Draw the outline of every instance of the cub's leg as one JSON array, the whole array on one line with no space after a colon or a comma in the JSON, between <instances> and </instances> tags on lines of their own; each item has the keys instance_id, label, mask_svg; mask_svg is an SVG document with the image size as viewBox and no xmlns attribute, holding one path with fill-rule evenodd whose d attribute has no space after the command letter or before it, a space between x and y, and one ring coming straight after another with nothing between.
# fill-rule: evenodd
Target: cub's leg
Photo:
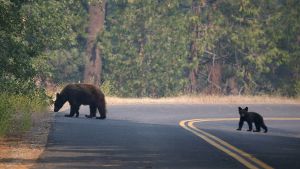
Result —
<instances>
[{"instance_id":1,"label":"cub's leg","mask_svg":"<svg viewBox=\"0 0 300 169\"><path fill-rule=\"evenodd\" d=\"M260 132L260 129L261 125L258 121L256 122L255 123L256 130L253 131L255 132Z\"/></svg>"},{"instance_id":2,"label":"cub's leg","mask_svg":"<svg viewBox=\"0 0 300 169\"><path fill-rule=\"evenodd\" d=\"M252 122L247 121L249 128L247 131L252 131Z\"/></svg>"},{"instance_id":3,"label":"cub's leg","mask_svg":"<svg viewBox=\"0 0 300 169\"><path fill-rule=\"evenodd\" d=\"M84 115L88 118L92 118L96 116L96 112L97 108L96 110L97 107L93 105L90 105L90 115Z\"/></svg>"},{"instance_id":4,"label":"cub's leg","mask_svg":"<svg viewBox=\"0 0 300 169\"><path fill-rule=\"evenodd\" d=\"M268 132L268 128L267 127L264 123L264 121L261 126L264 130L264 133L267 133Z\"/></svg>"},{"instance_id":5,"label":"cub's leg","mask_svg":"<svg viewBox=\"0 0 300 169\"><path fill-rule=\"evenodd\" d=\"M103 106L99 106L99 104L97 107L100 114L100 117L97 117L97 119L105 119L106 117L106 113Z\"/></svg>"},{"instance_id":6,"label":"cub's leg","mask_svg":"<svg viewBox=\"0 0 300 169\"><path fill-rule=\"evenodd\" d=\"M239 126L237 130L241 130L243 126L244 120L241 118L239 122Z\"/></svg>"}]
</instances>

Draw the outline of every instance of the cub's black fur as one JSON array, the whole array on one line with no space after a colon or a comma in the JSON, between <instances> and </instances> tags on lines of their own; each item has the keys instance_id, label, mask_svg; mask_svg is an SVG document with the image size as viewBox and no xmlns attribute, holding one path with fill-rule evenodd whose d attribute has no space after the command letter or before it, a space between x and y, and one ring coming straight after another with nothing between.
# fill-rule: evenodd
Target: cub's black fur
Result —
<instances>
[{"instance_id":1,"label":"cub's black fur","mask_svg":"<svg viewBox=\"0 0 300 169\"><path fill-rule=\"evenodd\" d=\"M248 107L247 107L243 109L240 107L238 108L240 116L239 127L237 130L241 130L243 126L244 121L248 122L249 130L246 131L252 131L252 123L255 123L256 130L253 131L255 132L260 132L260 128L263 128L265 133L269 130L268 129L264 122L263 117L259 114L255 112L248 112Z\"/></svg>"}]
</instances>

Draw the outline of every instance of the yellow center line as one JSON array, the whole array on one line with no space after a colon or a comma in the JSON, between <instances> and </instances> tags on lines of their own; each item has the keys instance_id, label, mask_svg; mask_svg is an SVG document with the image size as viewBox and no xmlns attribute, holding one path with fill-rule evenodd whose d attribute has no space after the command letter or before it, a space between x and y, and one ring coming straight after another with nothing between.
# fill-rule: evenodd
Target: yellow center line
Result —
<instances>
[{"instance_id":1,"label":"yellow center line","mask_svg":"<svg viewBox=\"0 0 300 169\"><path fill-rule=\"evenodd\" d=\"M190 121L188 125L195 130L202 133L203 134L217 141L222 145L234 151L243 156L243 157L248 159L259 165L261 167L266 169L270 169L273 168L260 160L249 154L245 152L240 149L239 149L224 141L218 138L217 137L197 128L192 124L200 121L192 121L191 123Z\"/></svg>"},{"instance_id":2,"label":"yellow center line","mask_svg":"<svg viewBox=\"0 0 300 169\"><path fill-rule=\"evenodd\" d=\"M262 168L267 169L272 169L272 167L267 164L256 158L252 155L245 152L224 141L217 137L198 128L194 126L194 123L201 122L222 121L230 121L239 120L239 118L208 118L206 119L198 119L184 120L179 123L180 126L189 131L193 133L204 140L218 149L224 152L232 157L247 167L253 169L257 168L257 167L246 160L244 159L247 159L251 161ZM300 120L300 118L286 118L283 117L279 118L263 118L266 120Z\"/></svg>"},{"instance_id":3,"label":"yellow center line","mask_svg":"<svg viewBox=\"0 0 300 169\"><path fill-rule=\"evenodd\" d=\"M180 126L193 133L207 142L218 149L224 152L238 161L244 165L248 168L253 169L258 169L257 167L250 163L246 160L238 155L238 154L231 151L214 141L208 137L191 129L184 124L187 122L188 122L188 120L186 121L182 121L178 124L180 124Z\"/></svg>"}]
</instances>

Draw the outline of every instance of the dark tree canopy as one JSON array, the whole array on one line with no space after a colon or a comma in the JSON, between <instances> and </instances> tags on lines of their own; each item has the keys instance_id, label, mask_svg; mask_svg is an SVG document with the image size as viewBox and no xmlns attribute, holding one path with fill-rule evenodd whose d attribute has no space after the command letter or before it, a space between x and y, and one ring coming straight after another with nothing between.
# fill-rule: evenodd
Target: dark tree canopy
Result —
<instances>
[{"instance_id":1,"label":"dark tree canopy","mask_svg":"<svg viewBox=\"0 0 300 169\"><path fill-rule=\"evenodd\" d=\"M93 47L102 55L96 56L101 69L97 75L97 81L108 94L120 96L135 97L149 96L158 97L186 94L270 94L294 96L300 95L300 0L259 0L230 0L226 1L216 0L212 1L200 0L109 0L103 1L99 0L63 1L49 0L25 1L9 0L0 2L1 23L0 40L0 66L1 80L13 79L13 81L38 79L43 82L60 83L78 82L84 80L84 70L91 67L86 65L89 37L88 30L92 28L88 21L90 16L89 10L91 4L98 4L105 14L103 31L97 31L97 36L93 38Z\"/></svg>"}]
</instances>

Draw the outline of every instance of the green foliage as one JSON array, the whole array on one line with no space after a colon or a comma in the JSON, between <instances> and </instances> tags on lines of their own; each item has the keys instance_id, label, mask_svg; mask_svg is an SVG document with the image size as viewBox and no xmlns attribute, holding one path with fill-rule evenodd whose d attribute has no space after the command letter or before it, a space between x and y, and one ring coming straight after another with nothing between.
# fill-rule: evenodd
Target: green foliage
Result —
<instances>
[{"instance_id":1,"label":"green foliage","mask_svg":"<svg viewBox=\"0 0 300 169\"><path fill-rule=\"evenodd\" d=\"M111 81L105 80L107 81L104 81L100 87L102 91L105 95L112 96L118 96L118 90L114 88L114 86Z\"/></svg>"},{"instance_id":2,"label":"green foliage","mask_svg":"<svg viewBox=\"0 0 300 169\"><path fill-rule=\"evenodd\" d=\"M46 111L48 104L45 100L43 93L42 95L38 93L37 93L30 95L14 95L6 93L1 93L0 96L0 136L15 134L18 134L27 130L31 127L31 114L34 112L39 112Z\"/></svg>"},{"instance_id":3,"label":"green foliage","mask_svg":"<svg viewBox=\"0 0 300 169\"><path fill-rule=\"evenodd\" d=\"M119 96L130 96L135 97L146 96L150 96L154 97L172 95L178 92L182 89L185 82L182 70L183 69L186 55L185 50L186 46L185 42L186 38L180 36L181 30L184 30L185 25L178 27L177 30L171 28L176 25L170 20L176 19L177 24L185 22L179 20L172 16L165 16L163 5L155 1L135 1L131 3L127 3L122 1L114 1L108 4L108 9L107 28L100 40L104 54L104 80L113 81L113 88L118 89ZM172 13L177 11L173 9ZM177 48L173 48L176 44Z\"/></svg>"},{"instance_id":4,"label":"green foliage","mask_svg":"<svg viewBox=\"0 0 300 169\"><path fill-rule=\"evenodd\" d=\"M296 21L299 16L299 2L295 0L284 1L286 2L265 0L260 1L252 0L238 0L203 2L192 0L176 1L145 1L139 0L129 1L108 0L106 23L106 29L99 40L103 53L104 68L103 72L104 80L109 82L109 88L114 88L114 93L120 96L131 96L135 97L144 96L160 97L186 93L191 79L190 72L194 72L197 89L197 93L210 90L210 86L218 86L220 91L225 94L228 87L246 94L251 94L280 92L284 95L296 95L295 87L299 77L299 26L299 22ZM211 75L216 71L215 63L220 65L220 74ZM234 83L229 87L229 79ZM290 79L291 75L295 80Z\"/></svg>"},{"instance_id":5,"label":"green foliage","mask_svg":"<svg viewBox=\"0 0 300 169\"><path fill-rule=\"evenodd\" d=\"M22 12L24 22L26 23L27 28L25 32L27 43L33 46L37 49L55 49L59 48L64 45L75 45L76 41L75 40L76 36L73 32L73 27L78 26L78 25L71 23L75 20L80 18L72 11L72 8L78 9L76 7L77 4L66 1L47 1L39 0L37 1L33 1L22 6L21 12Z\"/></svg>"},{"instance_id":6,"label":"green foliage","mask_svg":"<svg viewBox=\"0 0 300 169\"><path fill-rule=\"evenodd\" d=\"M84 1L41 1L36 4L37 17L41 15L39 14L45 13L49 19L45 19L41 21L37 18L38 22L43 22L42 24L45 29L40 32L41 36L49 32L51 33L52 41L47 40L47 50L40 53L39 57L33 59L33 66L37 73L35 77L39 79L43 83L61 83L76 82L82 81L84 64L84 50L86 39L85 27L87 20L87 11L86 6L88 2ZM55 10L55 14L50 13ZM57 24L59 27L55 27Z\"/></svg>"},{"instance_id":7,"label":"green foliage","mask_svg":"<svg viewBox=\"0 0 300 169\"><path fill-rule=\"evenodd\" d=\"M47 111L47 109L50 104L50 98L46 95L44 90L36 87L32 80L22 80L14 78L8 77L2 77L0 80L1 81L0 86L0 136L8 135L13 134L19 134L27 130L31 127L31 117L32 113L37 112L41 113Z\"/></svg>"},{"instance_id":8,"label":"green foliage","mask_svg":"<svg viewBox=\"0 0 300 169\"><path fill-rule=\"evenodd\" d=\"M36 79L41 75L50 74L56 71L51 71L58 65L50 65L45 63L46 61L59 60L51 57L49 53L53 53L53 57L59 54L63 56L70 55L69 59L79 58L78 56L80 52L75 51L82 49L77 46L82 42L84 27L86 12L81 1L72 1L66 0L58 1L54 0L48 1L41 0L29 1L1 0L0 5L0 96L0 134L3 135L8 133L21 132L29 128L31 123L30 118L32 112L44 110L48 105L49 98L46 95L44 89L39 89L35 84ZM71 66L63 70L69 71L77 70L77 67ZM66 49L72 49L66 53L54 51L62 51ZM66 61L63 63L67 64L71 61ZM48 58L44 60L46 54ZM78 62L82 62L80 59Z\"/></svg>"},{"instance_id":9,"label":"green foliage","mask_svg":"<svg viewBox=\"0 0 300 169\"><path fill-rule=\"evenodd\" d=\"M300 80L299 80L295 82L295 86L294 87L295 91L295 95L298 96L300 96Z\"/></svg>"},{"instance_id":10,"label":"green foliage","mask_svg":"<svg viewBox=\"0 0 300 169\"><path fill-rule=\"evenodd\" d=\"M211 89L210 85L217 87L225 94L228 87L241 93L252 94L266 93L270 94L279 92L283 95L297 96L297 85L300 76L299 61L299 21L299 1L293 0L282 2L265 0L261 1L247 0L237 0L206 2L194 1L143 1L136 0L132 1L108 1L106 28L100 40L104 56L104 81L108 81L119 92L115 94L122 96L149 96L156 97L174 95L182 93L186 93L191 79L189 72L195 72L197 91L204 92ZM215 63L221 67L220 74L212 75L216 70ZM228 85L230 78L232 85Z\"/></svg>"},{"instance_id":11,"label":"green foliage","mask_svg":"<svg viewBox=\"0 0 300 169\"><path fill-rule=\"evenodd\" d=\"M36 1L0 1L0 10L1 16L0 21L1 25L0 38L0 51L1 55L0 60L0 76L12 76L24 79L34 77L35 72L31 65L32 58L39 56L45 50L56 49L75 45L77 34L73 33L80 27L83 16L77 14L81 14L79 9L84 9L77 7L82 5L80 2L62 1L45 1L40 0Z\"/></svg>"},{"instance_id":12,"label":"green foliage","mask_svg":"<svg viewBox=\"0 0 300 169\"><path fill-rule=\"evenodd\" d=\"M171 0L158 1L154 0L106 0L106 11L105 30L98 36L97 45L101 48L102 64L102 90L109 95L133 97L140 97L144 96L157 97L170 96L174 95L195 93L244 94L267 94L278 93L282 95L294 96L299 95L300 64L300 25L299 21L300 13L300 2L296 0L279 1L263 0L229 0L225 1ZM44 83L50 81L56 83L66 83L82 81L85 58L85 49L87 41L86 31L89 5L103 5L103 0L59 1L54 0L18 1L0 1L0 58L1 90L19 94L35 88L31 81L38 80ZM193 84L196 90L189 90Z\"/></svg>"},{"instance_id":13,"label":"green foliage","mask_svg":"<svg viewBox=\"0 0 300 169\"><path fill-rule=\"evenodd\" d=\"M37 71L38 69L36 77L37 78L42 81L40 82L45 82L50 81L57 84L64 82L65 83L77 83L81 81L82 81L83 76L84 62L83 53L79 50L75 48L71 48L73 49L65 50L57 50L46 52L44 53L33 61L33 66Z\"/></svg>"}]
</instances>

